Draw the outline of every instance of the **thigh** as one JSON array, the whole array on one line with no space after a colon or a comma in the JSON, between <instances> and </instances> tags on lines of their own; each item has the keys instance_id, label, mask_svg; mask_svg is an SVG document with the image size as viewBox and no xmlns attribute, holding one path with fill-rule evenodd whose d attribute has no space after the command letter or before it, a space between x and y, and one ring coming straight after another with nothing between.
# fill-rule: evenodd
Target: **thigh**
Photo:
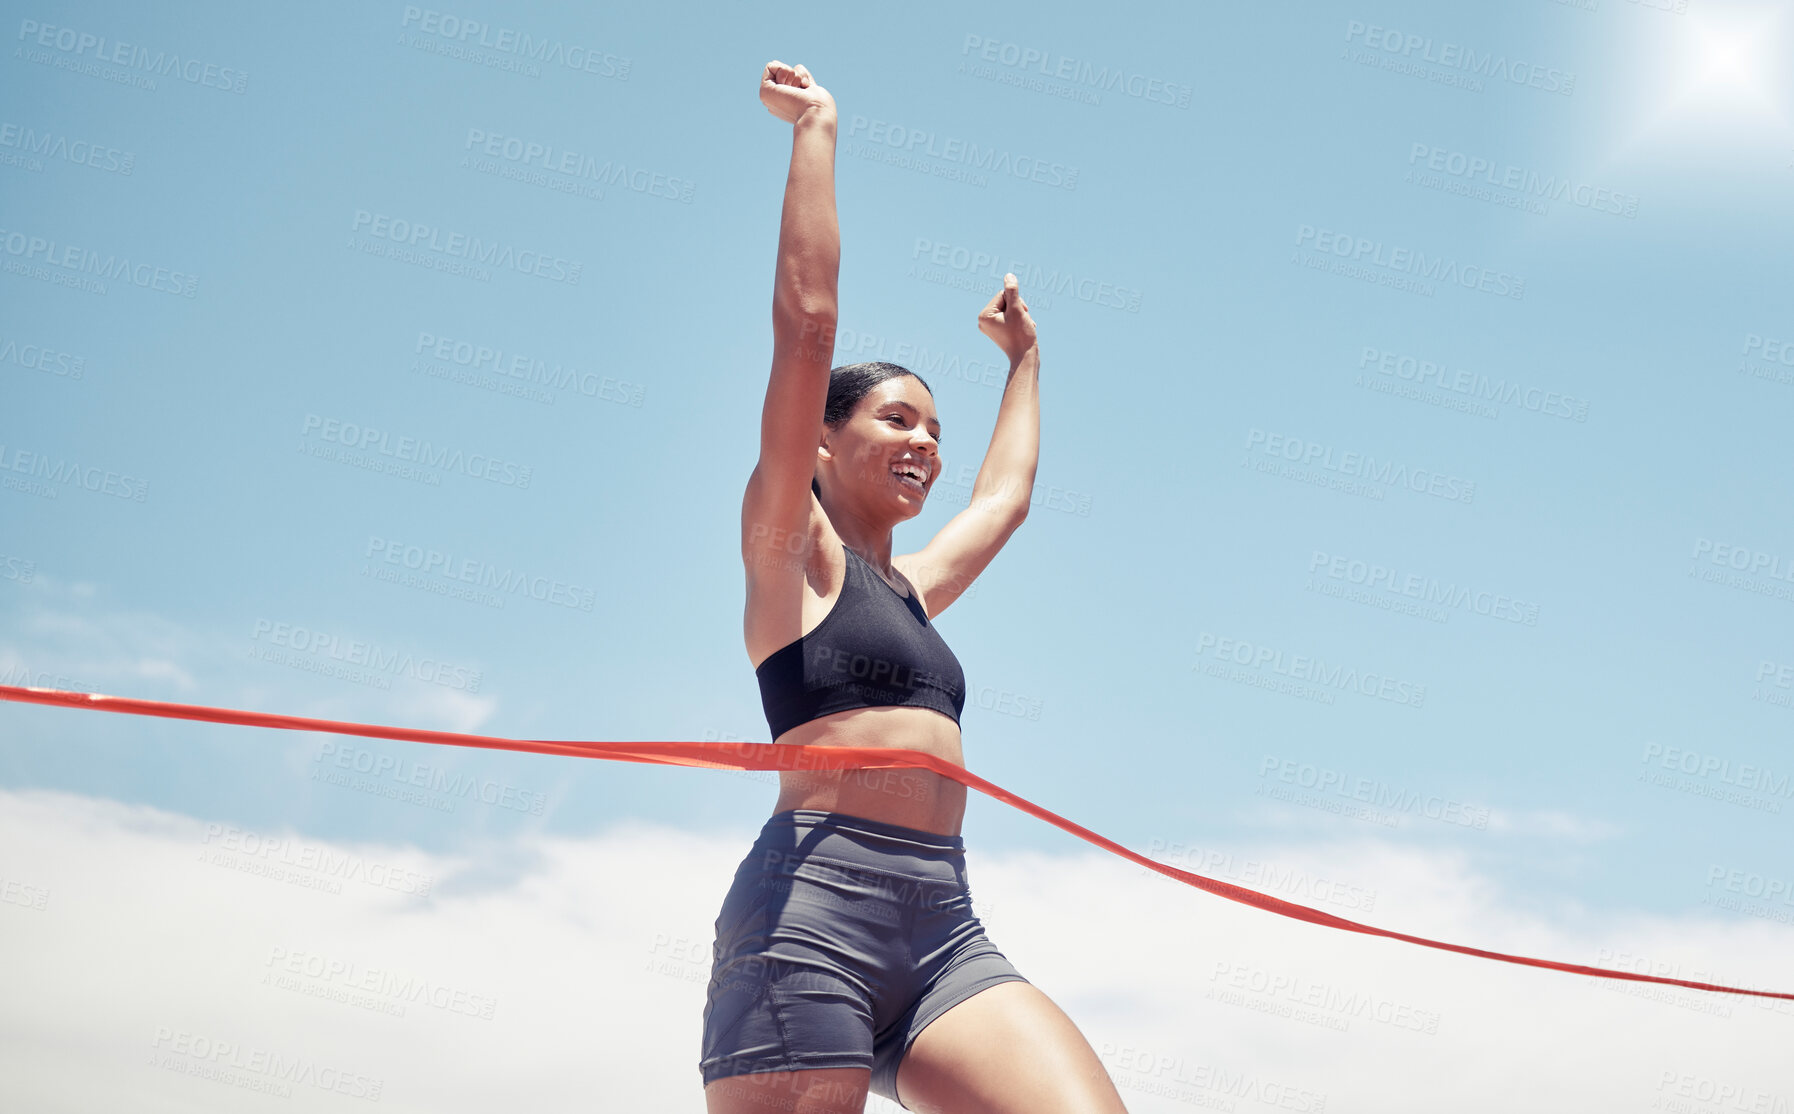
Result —
<instances>
[{"instance_id":1,"label":"thigh","mask_svg":"<svg viewBox=\"0 0 1794 1114\"><path fill-rule=\"evenodd\" d=\"M921 1031L898 1068L897 1086L903 1105L919 1114L1126 1114L1125 1107L1103 1064L1075 1024L1050 998L1028 981L1010 981L988 987L946 1011Z\"/></svg>"},{"instance_id":2,"label":"thigh","mask_svg":"<svg viewBox=\"0 0 1794 1114\"><path fill-rule=\"evenodd\" d=\"M864 1102L881 1014L894 1008L884 987L906 958L893 944L892 927L857 899L858 882L835 864L803 854L778 854L741 868L717 921L711 976L704 1008L700 1066L712 1104L767 1112L859 1110Z\"/></svg>"},{"instance_id":3,"label":"thigh","mask_svg":"<svg viewBox=\"0 0 1794 1114\"><path fill-rule=\"evenodd\" d=\"M714 1080L705 1087L707 1114L862 1114L868 1090L869 1070L864 1068L843 1068L764 1072L740 1075Z\"/></svg>"}]
</instances>

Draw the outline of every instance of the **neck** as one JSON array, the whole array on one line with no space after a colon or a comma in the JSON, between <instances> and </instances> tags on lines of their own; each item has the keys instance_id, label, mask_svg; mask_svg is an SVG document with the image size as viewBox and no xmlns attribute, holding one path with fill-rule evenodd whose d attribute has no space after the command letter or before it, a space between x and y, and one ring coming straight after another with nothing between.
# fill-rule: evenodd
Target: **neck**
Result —
<instances>
[{"instance_id":1,"label":"neck","mask_svg":"<svg viewBox=\"0 0 1794 1114\"><path fill-rule=\"evenodd\" d=\"M892 540L892 523L869 519L846 507L836 506L825 497L821 502L825 513L840 539L882 574L891 570Z\"/></svg>"}]
</instances>

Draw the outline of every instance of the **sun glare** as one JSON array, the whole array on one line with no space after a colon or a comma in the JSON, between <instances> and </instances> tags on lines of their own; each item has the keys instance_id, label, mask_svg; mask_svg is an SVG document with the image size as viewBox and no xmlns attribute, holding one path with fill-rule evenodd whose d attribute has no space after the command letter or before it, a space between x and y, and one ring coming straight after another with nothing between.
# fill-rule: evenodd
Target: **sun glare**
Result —
<instances>
[{"instance_id":1,"label":"sun glare","mask_svg":"<svg viewBox=\"0 0 1794 1114\"><path fill-rule=\"evenodd\" d=\"M1771 12L1750 23L1721 23L1701 18L1699 12L1689 15L1690 60L1681 92L1686 106L1742 109L1773 108L1771 75L1774 56L1786 57L1780 51L1770 52L1780 39L1780 13Z\"/></svg>"},{"instance_id":2,"label":"sun glare","mask_svg":"<svg viewBox=\"0 0 1794 1114\"><path fill-rule=\"evenodd\" d=\"M1645 150L1684 149L1689 145L1719 144L1728 148L1739 143L1780 148L1794 138L1794 42L1790 41L1789 5L1783 0L1771 4L1718 7L1706 4L1679 14L1662 13L1651 34L1637 41L1628 83L1639 91L1628 119L1609 130L1607 158L1631 157Z\"/></svg>"}]
</instances>

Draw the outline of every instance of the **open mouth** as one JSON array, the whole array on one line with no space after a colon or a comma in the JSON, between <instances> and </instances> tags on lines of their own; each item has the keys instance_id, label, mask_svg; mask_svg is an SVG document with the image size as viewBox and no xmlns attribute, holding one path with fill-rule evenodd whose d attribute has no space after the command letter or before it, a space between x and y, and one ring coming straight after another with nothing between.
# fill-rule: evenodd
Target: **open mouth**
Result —
<instances>
[{"instance_id":1,"label":"open mouth","mask_svg":"<svg viewBox=\"0 0 1794 1114\"><path fill-rule=\"evenodd\" d=\"M905 463L894 467L892 473L899 485L917 494L926 494L927 472L919 466Z\"/></svg>"}]
</instances>

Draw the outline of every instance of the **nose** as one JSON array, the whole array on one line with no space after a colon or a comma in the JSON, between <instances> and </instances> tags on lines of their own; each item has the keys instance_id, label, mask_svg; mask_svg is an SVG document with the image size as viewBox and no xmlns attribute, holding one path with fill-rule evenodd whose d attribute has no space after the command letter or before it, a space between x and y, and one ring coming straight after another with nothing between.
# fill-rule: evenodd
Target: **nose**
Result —
<instances>
[{"instance_id":1,"label":"nose","mask_svg":"<svg viewBox=\"0 0 1794 1114\"><path fill-rule=\"evenodd\" d=\"M939 475L942 465L942 460L937 443L930 437L923 441L919 442L912 440L912 449L926 460L931 480Z\"/></svg>"}]
</instances>

